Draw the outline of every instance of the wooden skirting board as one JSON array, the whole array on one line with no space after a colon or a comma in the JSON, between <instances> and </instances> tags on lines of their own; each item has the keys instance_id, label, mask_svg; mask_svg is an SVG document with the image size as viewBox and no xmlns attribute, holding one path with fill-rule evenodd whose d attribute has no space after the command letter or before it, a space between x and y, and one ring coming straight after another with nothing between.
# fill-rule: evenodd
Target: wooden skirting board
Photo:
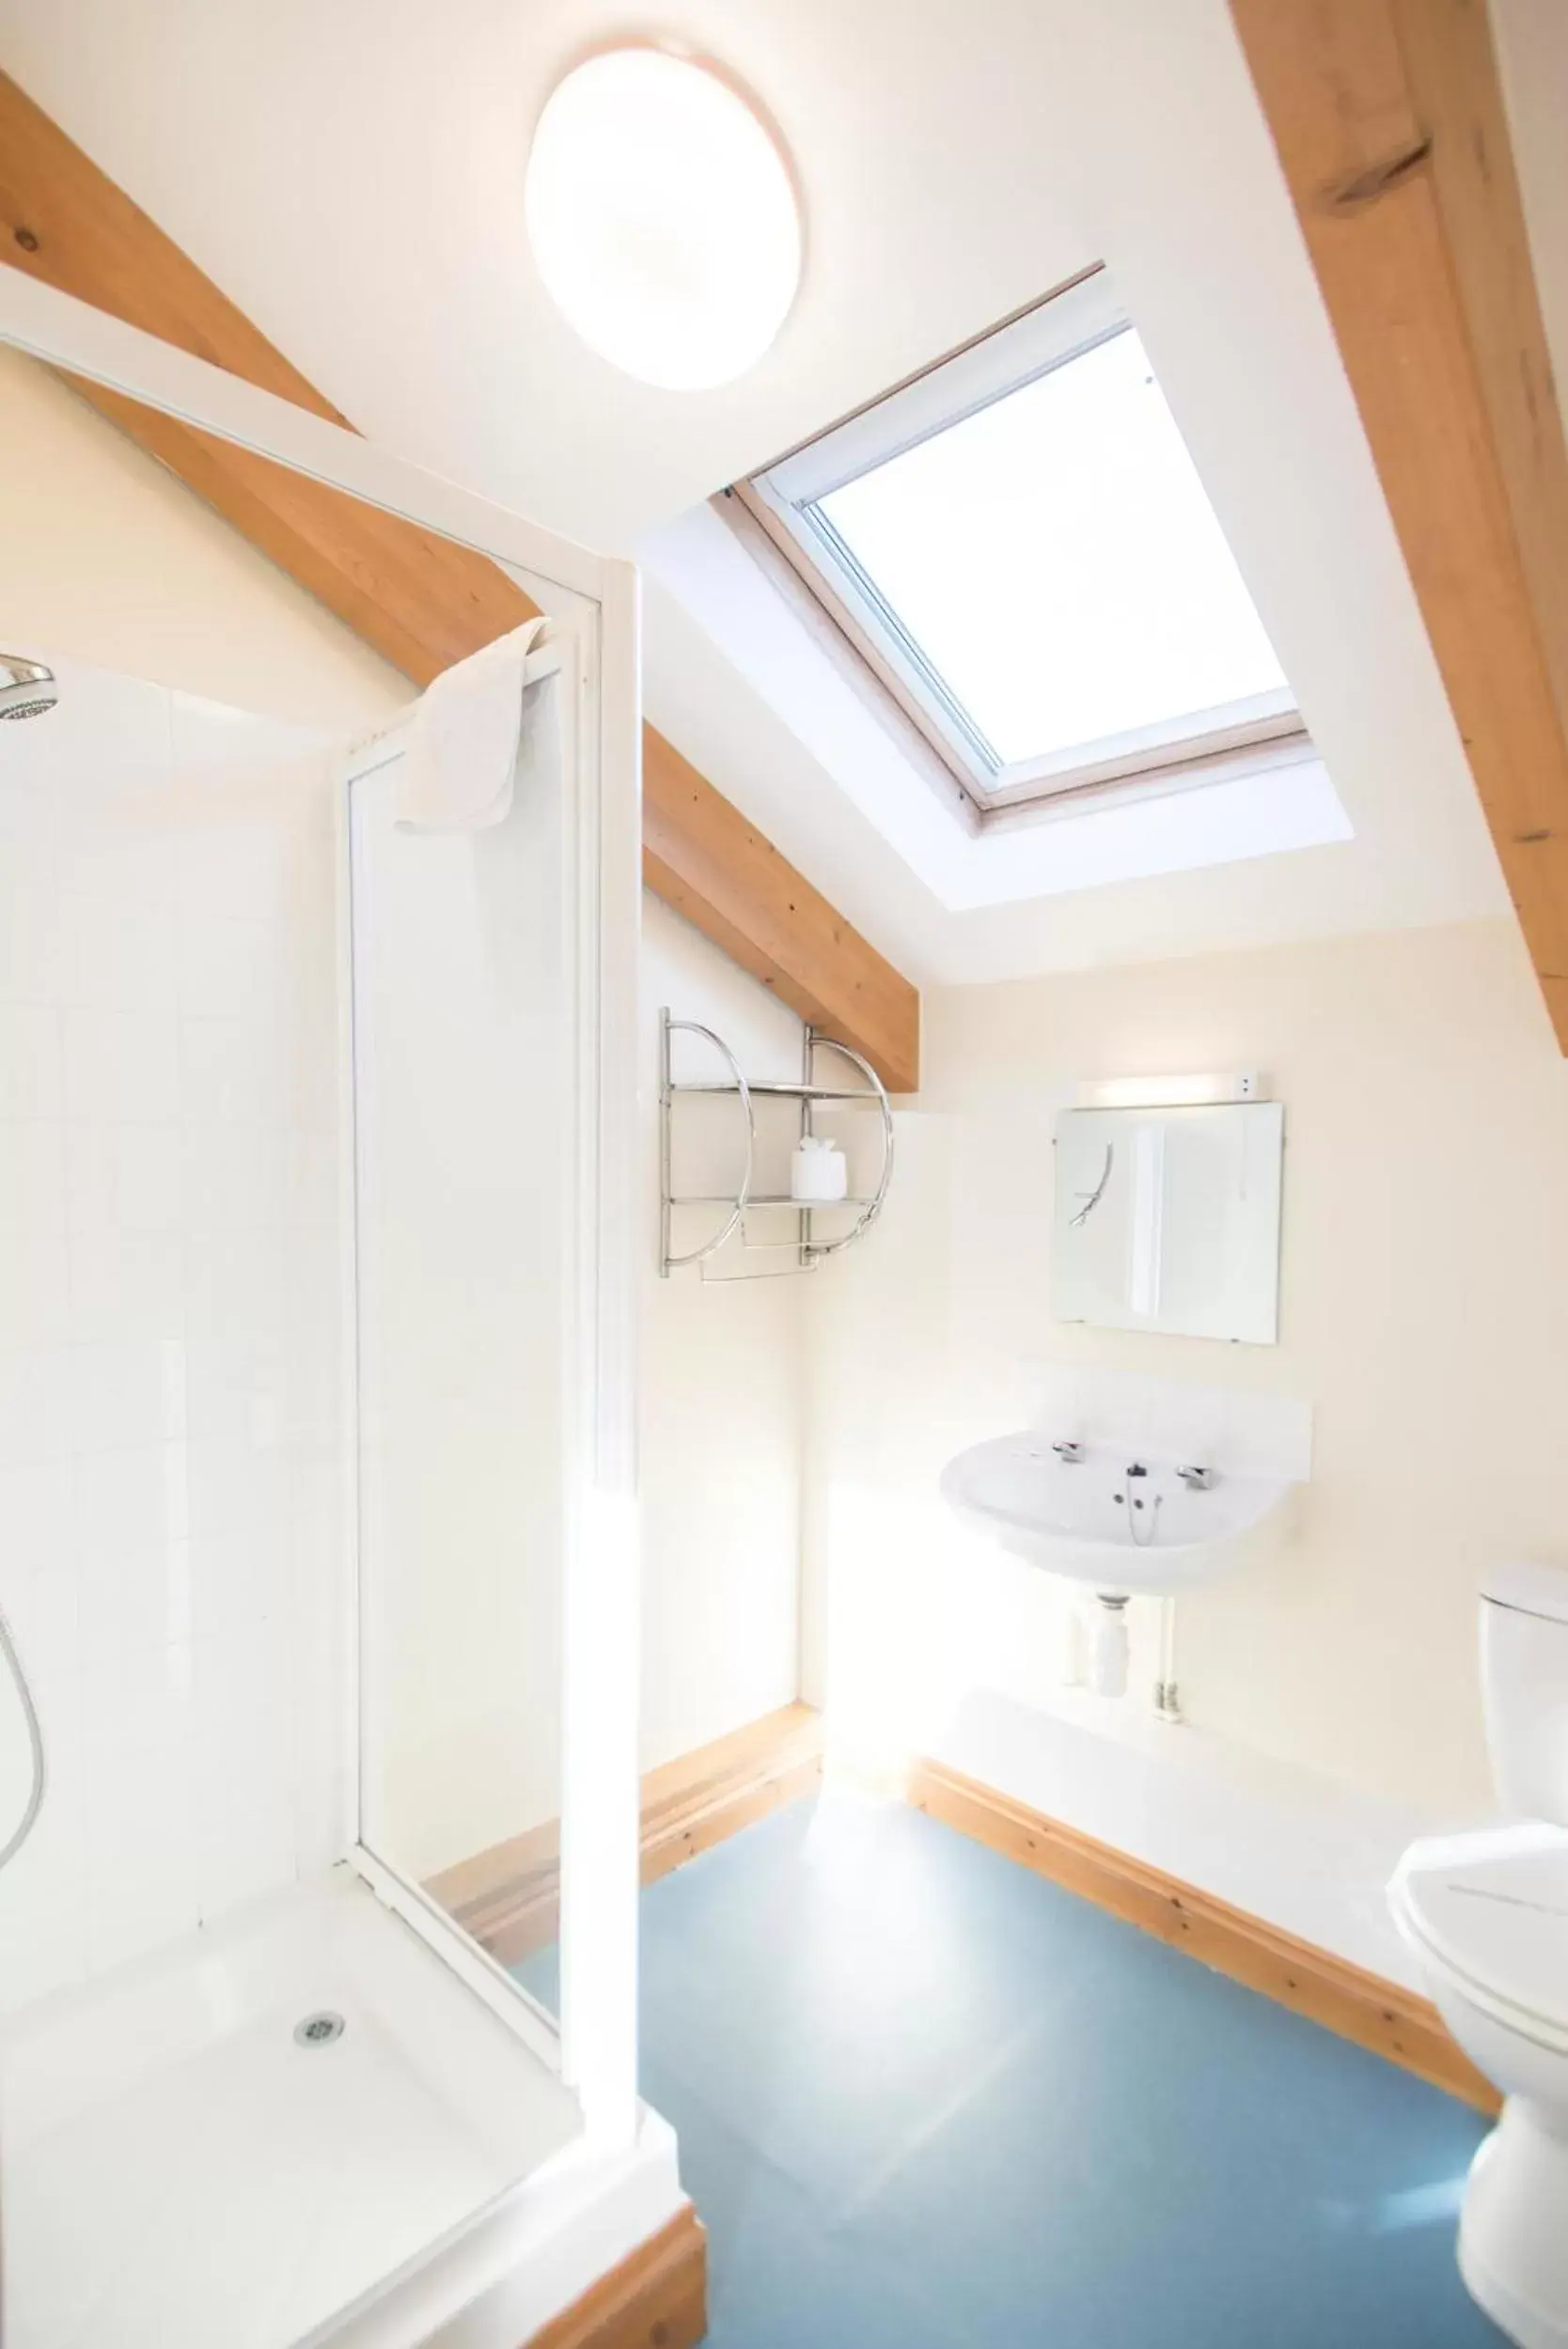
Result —
<instances>
[{"instance_id":1,"label":"wooden skirting board","mask_svg":"<svg viewBox=\"0 0 1568 2349\"><path fill-rule=\"evenodd\" d=\"M647 1774L641 1785L641 1873L644 1884L654 1881L728 1837L818 1786L823 1769L823 1716L812 1708L796 1702ZM454 1865L427 1882L426 1890L501 1964L512 1965L556 1938L558 1926L560 1877L558 1821L552 1821Z\"/></svg>"},{"instance_id":2,"label":"wooden skirting board","mask_svg":"<svg viewBox=\"0 0 1568 2349\"><path fill-rule=\"evenodd\" d=\"M930 1759L921 1760L896 1784L914 1807L1323 2027L1393 2062L1486 2113L1498 2110L1497 2091L1463 2056L1431 2001ZM642 1781L642 1880L651 1882L821 1784L824 1744L822 1715L809 1706L794 1703L654 1771ZM557 1935L559 1901L558 1825L555 1821L452 1867L425 1887L502 1964L514 1964Z\"/></svg>"},{"instance_id":3,"label":"wooden skirting board","mask_svg":"<svg viewBox=\"0 0 1568 2349\"><path fill-rule=\"evenodd\" d=\"M917 1809L1312 2021L1384 2057L1485 2113L1497 2112L1498 2093L1464 2056L1431 2002L1185 1883L938 1764L925 1760L912 1769L907 1797Z\"/></svg>"},{"instance_id":4,"label":"wooden skirting board","mask_svg":"<svg viewBox=\"0 0 1568 2349\"><path fill-rule=\"evenodd\" d=\"M706 2235L695 2211L689 2205L570 2307L533 2336L524 2349L694 2349L706 2333Z\"/></svg>"}]
</instances>

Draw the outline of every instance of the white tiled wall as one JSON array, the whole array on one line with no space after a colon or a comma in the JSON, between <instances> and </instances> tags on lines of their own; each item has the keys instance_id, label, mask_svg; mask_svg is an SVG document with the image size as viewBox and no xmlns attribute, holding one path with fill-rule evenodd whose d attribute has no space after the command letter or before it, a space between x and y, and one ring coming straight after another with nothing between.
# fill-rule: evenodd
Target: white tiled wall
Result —
<instances>
[{"instance_id":1,"label":"white tiled wall","mask_svg":"<svg viewBox=\"0 0 1568 2349\"><path fill-rule=\"evenodd\" d=\"M330 785L305 735L132 681L60 664L62 701L50 716L0 728L0 1596L39 1695L48 1752L49 1792L35 1835L0 1880L0 2009L98 1971L331 1858L339 1842L344 1605L339 1511L334 853ZM0 1772L14 1791L15 1709L0 1685Z\"/></svg>"},{"instance_id":2,"label":"white tiled wall","mask_svg":"<svg viewBox=\"0 0 1568 2349\"><path fill-rule=\"evenodd\" d=\"M1052 1434L1094 1443L1124 1445L1161 1460L1188 1462L1238 1474L1248 1473L1304 1482L1311 1477L1311 1404L1306 1401L1258 1392L1201 1386L1086 1364L1041 1362L1025 1365L1032 1391L1034 1424Z\"/></svg>"}]
</instances>

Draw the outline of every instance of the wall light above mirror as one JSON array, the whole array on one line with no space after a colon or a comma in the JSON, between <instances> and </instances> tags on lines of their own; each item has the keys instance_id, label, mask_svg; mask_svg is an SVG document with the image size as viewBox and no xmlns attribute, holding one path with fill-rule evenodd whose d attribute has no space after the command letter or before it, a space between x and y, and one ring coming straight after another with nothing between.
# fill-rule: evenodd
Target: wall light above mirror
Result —
<instances>
[{"instance_id":1,"label":"wall light above mirror","mask_svg":"<svg viewBox=\"0 0 1568 2349\"><path fill-rule=\"evenodd\" d=\"M1131 1089L1167 1088L1178 1100L1074 1108L1058 1113L1055 1135L1056 1191L1053 1225L1053 1311L1060 1321L1261 1344L1277 1343L1283 1145L1283 1104L1238 1095L1182 1100L1182 1080L1125 1080ZM1201 1079L1200 1083L1263 1086L1262 1078Z\"/></svg>"},{"instance_id":2,"label":"wall light above mirror","mask_svg":"<svg viewBox=\"0 0 1568 2349\"><path fill-rule=\"evenodd\" d=\"M1257 1072L1122 1077L1084 1081L1079 1085L1077 1105L1081 1108L1120 1109L1194 1106L1268 1100L1270 1092L1268 1078Z\"/></svg>"}]
</instances>

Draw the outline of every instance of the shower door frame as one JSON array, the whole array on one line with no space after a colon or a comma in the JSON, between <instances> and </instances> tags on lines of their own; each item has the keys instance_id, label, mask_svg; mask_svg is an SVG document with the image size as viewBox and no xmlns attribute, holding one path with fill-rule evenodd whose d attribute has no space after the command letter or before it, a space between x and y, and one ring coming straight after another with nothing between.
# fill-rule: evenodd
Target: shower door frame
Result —
<instances>
[{"instance_id":1,"label":"shower door frame","mask_svg":"<svg viewBox=\"0 0 1568 2349\"><path fill-rule=\"evenodd\" d=\"M582 728L574 805L584 885L579 892L577 1161L588 1199L580 1237L563 1577L561 1809L561 2012L559 2032L416 1885L365 1846L360 1835L358 1558L351 1543L353 1687L346 1692L349 1860L370 1887L577 2091L588 2144L606 2153L630 2146L636 2135L637 1699L639 1648L635 1323L638 1261L637 993L641 898L639 599L635 567L593 553L156 337L0 262L0 344L108 388L494 559L528 587L565 591L575 607L558 632L574 642L592 724ZM338 806L346 828L349 777L381 761L368 742L349 759ZM354 1410L345 1430L345 1478L353 1496L358 1432Z\"/></svg>"}]
</instances>

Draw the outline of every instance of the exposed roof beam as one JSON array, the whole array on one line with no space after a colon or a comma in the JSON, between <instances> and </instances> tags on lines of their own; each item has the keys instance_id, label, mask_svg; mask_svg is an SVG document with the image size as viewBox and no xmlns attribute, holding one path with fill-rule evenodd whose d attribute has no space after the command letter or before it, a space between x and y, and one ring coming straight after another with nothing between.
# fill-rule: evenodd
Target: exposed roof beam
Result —
<instances>
[{"instance_id":1,"label":"exposed roof beam","mask_svg":"<svg viewBox=\"0 0 1568 2349\"><path fill-rule=\"evenodd\" d=\"M644 743L643 869L650 887L766 985L776 985L773 974L788 965L795 974L834 974L834 999L811 995L803 982L786 998L801 1016L865 1054L891 1090L914 1090L918 1083L917 1039L908 1025L906 983L882 961L853 952L855 936L839 914L666 740L649 728Z\"/></svg>"},{"instance_id":2,"label":"exposed roof beam","mask_svg":"<svg viewBox=\"0 0 1568 2349\"><path fill-rule=\"evenodd\" d=\"M72 378L73 388L151 453L394 666L419 685L536 611L523 588L490 560L99 386ZM892 1090L912 1091L918 1083L918 993L651 726L645 731L645 876L650 886L799 1014L866 1054ZM0 74L0 219L7 258L36 276L339 425L348 422L149 218L6 76Z\"/></svg>"},{"instance_id":3,"label":"exposed roof beam","mask_svg":"<svg viewBox=\"0 0 1568 2349\"><path fill-rule=\"evenodd\" d=\"M1482 801L1559 1040L1568 1053L1568 463L1484 0L1231 0L1231 10L1294 202Z\"/></svg>"}]
</instances>

